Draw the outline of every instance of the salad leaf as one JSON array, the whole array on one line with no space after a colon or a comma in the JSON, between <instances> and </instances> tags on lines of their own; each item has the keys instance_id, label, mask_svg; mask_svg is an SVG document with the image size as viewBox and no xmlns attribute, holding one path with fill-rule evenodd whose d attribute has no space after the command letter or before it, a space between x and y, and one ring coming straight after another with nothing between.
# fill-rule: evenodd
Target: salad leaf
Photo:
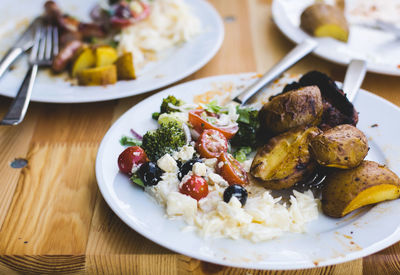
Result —
<instances>
[{"instance_id":1,"label":"salad leaf","mask_svg":"<svg viewBox=\"0 0 400 275\"><path fill-rule=\"evenodd\" d=\"M126 136L122 136L120 140L120 144L124 146L140 146L142 145L142 141L139 140L131 137Z\"/></svg>"},{"instance_id":2,"label":"salad leaf","mask_svg":"<svg viewBox=\"0 0 400 275\"><path fill-rule=\"evenodd\" d=\"M252 148L247 146L246 147L242 147L237 150L234 154L235 159L239 161L239 162L243 162L247 159L247 155L251 153L252 152Z\"/></svg>"},{"instance_id":3,"label":"salad leaf","mask_svg":"<svg viewBox=\"0 0 400 275\"><path fill-rule=\"evenodd\" d=\"M131 181L139 186L143 187L143 188L145 187L144 183L140 177L135 173L131 176L130 181L131 179Z\"/></svg>"},{"instance_id":4,"label":"salad leaf","mask_svg":"<svg viewBox=\"0 0 400 275\"><path fill-rule=\"evenodd\" d=\"M260 126L258 118L258 110L253 108L249 107L242 108L238 106L237 108L237 112L239 115L237 122L239 127L238 131L231 141L232 145L240 147L247 146L254 148L257 146L257 133Z\"/></svg>"}]
</instances>

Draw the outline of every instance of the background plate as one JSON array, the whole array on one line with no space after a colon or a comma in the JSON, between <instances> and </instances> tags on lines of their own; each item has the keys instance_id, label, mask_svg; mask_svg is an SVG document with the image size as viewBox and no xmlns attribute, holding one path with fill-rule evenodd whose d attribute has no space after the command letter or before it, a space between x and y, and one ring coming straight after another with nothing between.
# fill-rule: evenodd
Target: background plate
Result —
<instances>
[{"instance_id":1,"label":"background plate","mask_svg":"<svg viewBox=\"0 0 400 275\"><path fill-rule=\"evenodd\" d=\"M350 25L350 32L349 41L346 43L335 40L331 38L314 38L319 42L319 46L315 49L313 53L318 56L338 64L347 65L353 58L366 59L368 71L384 74L400 76L400 39L397 39L393 34L378 30L371 29L357 25ZM274 0L272 4L272 15L274 21L282 33L293 42L298 44L310 36L299 28L300 22L300 16L303 10L314 2L313 0Z\"/></svg>"},{"instance_id":2,"label":"background plate","mask_svg":"<svg viewBox=\"0 0 400 275\"><path fill-rule=\"evenodd\" d=\"M51 76L48 70L40 71L32 92L32 101L59 103L74 103L103 101L136 95L163 87L186 77L202 67L216 54L222 43L224 35L223 23L217 11L208 3L204 0L185 0L195 15L201 20L202 32L186 43L175 47L167 51L164 58L148 64L137 72L138 79L130 81L118 81L115 85L90 87L71 86L70 82L66 81L66 74L58 77ZM42 13L44 0L37 1L19 0L17 5L14 0L1 0L2 11L8 11L0 17L0 56L3 56L31 20ZM14 97L27 70L27 57L20 59L15 65L13 70L5 75L0 81L0 95ZM94 0L83 1L79 0L71 0L67 1L59 1L62 10L84 20L89 20L89 12L98 1Z\"/></svg>"},{"instance_id":3,"label":"background plate","mask_svg":"<svg viewBox=\"0 0 400 275\"><path fill-rule=\"evenodd\" d=\"M400 239L400 200L382 203L376 206L367 208L341 219L334 219L321 214L317 220L310 223L306 234L286 234L278 239L255 244L245 240L217 239L203 239L193 232L181 232L184 222L179 220L170 220L165 217L165 210L140 188L130 183L127 176L119 173L117 162L118 155L125 149L118 143L122 135L128 135L131 128L143 134L151 128L156 128L156 123L151 117L152 112L158 111L163 97L172 94L188 102L192 101L194 96L209 91L225 91L227 96L232 96L255 80L254 74L229 75L206 78L188 82L168 89L146 99L133 107L120 117L109 130L101 142L96 161L96 176L101 193L110 207L127 225L147 238L173 251L212 263L244 268L269 269L298 269L340 263L368 255L391 245ZM400 143L398 137L400 125L392 122L400 119L400 109L387 101L368 92L361 90L355 101L355 105L360 114L358 127L368 136L370 149L367 159L387 164L395 173L400 174ZM281 92L282 86L276 86L272 89L268 89L267 93ZM380 111L371 113L371 109ZM370 127L376 123L378 127Z\"/></svg>"}]
</instances>

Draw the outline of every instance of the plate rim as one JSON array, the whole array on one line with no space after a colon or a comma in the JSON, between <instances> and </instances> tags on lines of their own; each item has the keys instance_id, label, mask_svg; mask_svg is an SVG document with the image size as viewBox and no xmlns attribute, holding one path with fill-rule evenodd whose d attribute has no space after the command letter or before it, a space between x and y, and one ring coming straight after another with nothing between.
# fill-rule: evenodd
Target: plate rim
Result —
<instances>
[{"instance_id":1,"label":"plate rim","mask_svg":"<svg viewBox=\"0 0 400 275\"><path fill-rule=\"evenodd\" d=\"M103 138L97 152L95 168L97 182L100 192L107 204L111 209L128 227L156 244L175 252L200 260L220 265L238 268L245 268L257 270L285 270L306 269L327 266L347 262L367 256L380 251L394 244L400 240L400 222L395 231L383 239L361 250L350 252L343 257L330 258L321 262L317 265L313 265L304 263L297 263L289 265L280 263L271 264L266 267L254 266L254 263L240 263L236 264L231 262L228 263L216 258L212 259L208 257L194 253L189 252L172 246L156 238L149 233L135 227L127 217L121 214L118 206L113 200L111 196L106 189L106 184L103 178L101 166L101 161L103 157L104 150L113 131L123 120L125 115L133 110L137 106L146 101L150 101L159 95L159 92L141 101L124 112L111 126ZM178 86L190 83L201 82L205 81L210 82L215 82L215 79L229 77L245 78L256 73L239 73L235 74L224 74L206 77L190 81L176 85L162 91L163 94L167 94ZM400 114L400 107L385 99L373 93L363 89L360 89L361 92L381 102L393 108Z\"/></svg>"},{"instance_id":2,"label":"plate rim","mask_svg":"<svg viewBox=\"0 0 400 275\"><path fill-rule=\"evenodd\" d=\"M101 102L115 100L143 94L160 89L173 84L191 75L199 70L212 60L221 48L225 35L225 30L222 17L213 5L207 1L203 0L196 0L208 10L213 16L217 23L214 27L218 34L216 38L216 42L208 53L200 60L196 63L192 64L180 74L175 74L169 78L163 79L157 82L158 84L138 92L132 93L135 87L130 88L124 93L117 96L110 94L110 96L104 96L100 98L91 99L93 98L74 99L76 98L68 99L49 98L51 99L35 96L34 89L30 101L35 102L44 103L67 104L75 104L84 103ZM0 90L0 95L9 98L15 98L15 95L5 94L6 90ZM190 5L191 1L185 0L186 4ZM84 89L84 86L75 86L80 89ZM179 47L178 45L173 47ZM135 81L134 79L129 81Z\"/></svg>"},{"instance_id":3,"label":"plate rim","mask_svg":"<svg viewBox=\"0 0 400 275\"><path fill-rule=\"evenodd\" d=\"M280 0L272 0L271 10L272 18L275 24L281 33L289 40L297 45L302 42L303 38L293 33L295 31L301 31L304 36L310 39L316 39L301 30L301 29L294 26L280 16L278 15L283 13L282 12ZM344 66L348 66L350 64L351 60L344 61L343 59L335 59L325 54L321 47L317 46L317 48L311 53L316 56L322 59L330 62ZM373 63L367 62L367 71L383 75L396 76L400 76L400 69L387 69L380 67L375 67Z\"/></svg>"}]
</instances>

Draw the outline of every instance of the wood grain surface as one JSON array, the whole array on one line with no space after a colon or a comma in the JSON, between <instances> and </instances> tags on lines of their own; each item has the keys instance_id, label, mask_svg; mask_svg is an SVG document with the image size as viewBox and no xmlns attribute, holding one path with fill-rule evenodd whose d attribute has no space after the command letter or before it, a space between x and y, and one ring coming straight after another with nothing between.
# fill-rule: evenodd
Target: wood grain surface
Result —
<instances>
[{"instance_id":1,"label":"wood grain surface","mask_svg":"<svg viewBox=\"0 0 400 275\"><path fill-rule=\"evenodd\" d=\"M31 103L25 121L16 127L0 127L0 274L25 274L29 273L46 274L56 273L65 274L281 274L400 274L400 244L395 245L368 257L339 265L305 270L285 271L264 271L237 269L203 262L170 251L148 240L126 226L108 207L99 192L96 181L94 168L97 149L105 133L115 120L128 109L152 93L129 98L100 103L80 104L51 104ZM226 34L221 50L206 66L181 82L214 75L255 71L262 73L284 56L294 46L278 30L271 20L270 0L210 0L224 19ZM400 78L373 74L368 74L362 87L400 106ZM343 80L345 68L309 55L290 71L297 73L317 69L327 73L337 80ZM17 158L27 159L28 164L24 169L11 168L10 163ZM0 115L4 115L10 104L10 99L0 97Z\"/></svg>"}]
</instances>

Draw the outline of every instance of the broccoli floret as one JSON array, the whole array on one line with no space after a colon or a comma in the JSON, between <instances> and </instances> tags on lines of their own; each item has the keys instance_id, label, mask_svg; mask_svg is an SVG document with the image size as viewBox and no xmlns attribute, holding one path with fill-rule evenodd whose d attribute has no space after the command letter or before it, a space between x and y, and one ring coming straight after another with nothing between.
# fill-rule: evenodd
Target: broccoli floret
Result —
<instances>
[{"instance_id":1,"label":"broccoli floret","mask_svg":"<svg viewBox=\"0 0 400 275\"><path fill-rule=\"evenodd\" d=\"M176 98L175 96L170 95L166 98L164 98L160 107L160 112L156 112L152 114L153 119L157 120L160 115L164 113L180 112L179 111L179 109L175 108L174 108L170 105L176 106L180 106L184 104L184 102L183 101Z\"/></svg>"},{"instance_id":2,"label":"broccoli floret","mask_svg":"<svg viewBox=\"0 0 400 275\"><path fill-rule=\"evenodd\" d=\"M186 137L184 132L182 128L175 122L168 122L170 123L162 124L157 130L149 131L143 136L142 147L151 161L155 161L157 160L167 153L171 153L178 150L178 149L186 144Z\"/></svg>"},{"instance_id":3,"label":"broccoli floret","mask_svg":"<svg viewBox=\"0 0 400 275\"><path fill-rule=\"evenodd\" d=\"M239 128L238 132L235 135L231 141L231 144L238 147L247 146L254 148L257 146L257 133L259 128L258 111L252 108L239 108L238 106L237 110L239 117L237 121Z\"/></svg>"}]
</instances>

